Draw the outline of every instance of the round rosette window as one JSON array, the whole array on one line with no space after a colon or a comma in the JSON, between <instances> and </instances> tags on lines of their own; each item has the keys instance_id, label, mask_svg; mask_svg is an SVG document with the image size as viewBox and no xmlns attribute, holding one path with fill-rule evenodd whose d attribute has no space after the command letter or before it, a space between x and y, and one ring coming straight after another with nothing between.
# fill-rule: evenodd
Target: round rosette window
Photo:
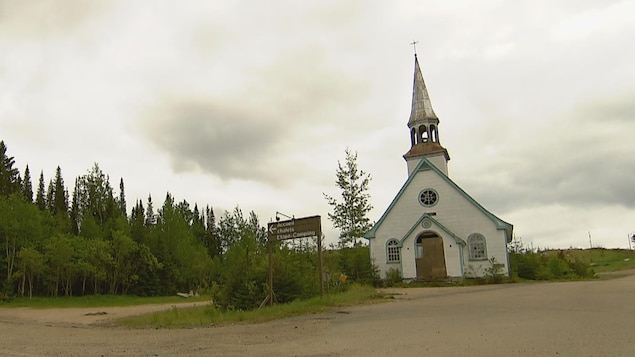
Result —
<instances>
[{"instance_id":1,"label":"round rosette window","mask_svg":"<svg viewBox=\"0 0 635 357\"><path fill-rule=\"evenodd\" d=\"M429 188L422 190L419 194L419 200L420 204L426 207L430 207L435 205L438 201L438 193L434 190Z\"/></svg>"}]
</instances>

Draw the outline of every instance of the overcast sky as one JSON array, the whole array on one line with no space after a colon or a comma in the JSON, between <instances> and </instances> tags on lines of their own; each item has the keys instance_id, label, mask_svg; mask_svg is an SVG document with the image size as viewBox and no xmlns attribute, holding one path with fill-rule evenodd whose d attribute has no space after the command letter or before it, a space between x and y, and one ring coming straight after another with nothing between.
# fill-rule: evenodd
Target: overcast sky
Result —
<instances>
[{"instance_id":1,"label":"overcast sky","mask_svg":"<svg viewBox=\"0 0 635 357\"><path fill-rule=\"evenodd\" d=\"M238 206L245 212L255 210L264 225L279 211L298 217L321 214L328 242L336 242L338 232L332 229L324 194L340 195L334 183L337 160L343 160L346 147L358 152L359 167L371 174L372 221L379 218L408 176L403 154L410 148L408 128L414 64L412 41L417 40L417 52L435 112L440 118L439 137L451 156L449 177L490 211L514 225L515 234L528 244L550 248L589 247L589 231L594 246L628 247L627 235L635 230L635 2L602 0L460 1L234 1L80 0L22 1L0 0L0 135L21 172L29 164L35 187L41 169L48 183L59 164L68 189L72 191L74 179L98 163L118 192L119 179L123 176L129 206L151 194L157 208L169 190L177 200L213 206L217 216Z\"/></svg>"}]
</instances>

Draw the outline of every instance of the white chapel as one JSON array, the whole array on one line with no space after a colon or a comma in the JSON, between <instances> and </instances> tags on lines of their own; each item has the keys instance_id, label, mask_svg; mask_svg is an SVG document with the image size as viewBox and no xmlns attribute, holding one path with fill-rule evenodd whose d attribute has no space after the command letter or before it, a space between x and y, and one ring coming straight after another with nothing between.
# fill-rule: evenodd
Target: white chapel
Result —
<instances>
[{"instance_id":1,"label":"white chapel","mask_svg":"<svg viewBox=\"0 0 635 357\"><path fill-rule=\"evenodd\" d=\"M494 263L502 274L509 275L509 264L507 244L512 238L513 226L494 215L463 190L448 175L448 163L450 156L439 140L439 119L433 110L416 54L411 113L408 122L411 149L403 156L407 164L408 176L405 182L389 206L371 230L364 235L369 241L371 260L379 268L382 279L390 269L399 270L403 279L435 279L477 277L485 276Z\"/></svg>"}]
</instances>

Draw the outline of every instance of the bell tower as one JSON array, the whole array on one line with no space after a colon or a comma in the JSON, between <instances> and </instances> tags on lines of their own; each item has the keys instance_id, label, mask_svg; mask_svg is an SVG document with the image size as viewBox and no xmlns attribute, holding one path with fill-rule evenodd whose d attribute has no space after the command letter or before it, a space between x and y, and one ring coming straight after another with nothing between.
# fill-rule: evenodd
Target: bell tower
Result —
<instances>
[{"instance_id":1,"label":"bell tower","mask_svg":"<svg viewBox=\"0 0 635 357\"><path fill-rule=\"evenodd\" d=\"M415 54L415 62L413 88L411 114L407 125L409 129L411 146L410 150L403 156L407 163L408 169L408 174L410 176L422 158L426 158L441 171L447 176L448 174L448 162L450 159L448 152L440 143L438 126L439 120L432 108L431 102L421 71L416 53Z\"/></svg>"}]
</instances>

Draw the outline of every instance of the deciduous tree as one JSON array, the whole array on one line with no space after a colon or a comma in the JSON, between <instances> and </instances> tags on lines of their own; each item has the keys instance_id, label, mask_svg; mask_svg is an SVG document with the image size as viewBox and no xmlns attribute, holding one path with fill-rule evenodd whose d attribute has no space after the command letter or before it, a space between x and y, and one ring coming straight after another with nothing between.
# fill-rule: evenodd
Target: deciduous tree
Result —
<instances>
[{"instance_id":1,"label":"deciduous tree","mask_svg":"<svg viewBox=\"0 0 635 357\"><path fill-rule=\"evenodd\" d=\"M42 234L42 229L38 209L32 204L25 201L20 193L15 193L7 197L0 196L0 242L4 255L4 260L6 263L6 281L11 283L16 266L18 254L21 248L30 242L39 240Z\"/></svg>"},{"instance_id":2,"label":"deciduous tree","mask_svg":"<svg viewBox=\"0 0 635 357\"><path fill-rule=\"evenodd\" d=\"M362 237L372 226L367 215L372 208L369 202L370 195L367 193L371 179L370 174L358 169L357 158L357 152L353 153L347 148L345 151L346 156L343 164L338 160L338 168L336 172L336 185L341 191L341 200L337 200L331 196L323 194L329 205L333 207L333 213L328 214L329 219L333 222L333 227L340 230L339 246L344 247L355 245L358 239Z\"/></svg>"},{"instance_id":3,"label":"deciduous tree","mask_svg":"<svg viewBox=\"0 0 635 357\"><path fill-rule=\"evenodd\" d=\"M40 275L44 273L47 267L44 255L36 249L32 247L23 247L18 254L20 269L23 276L21 292L25 292L25 282L28 282L28 297L32 298L36 278Z\"/></svg>"}]
</instances>

